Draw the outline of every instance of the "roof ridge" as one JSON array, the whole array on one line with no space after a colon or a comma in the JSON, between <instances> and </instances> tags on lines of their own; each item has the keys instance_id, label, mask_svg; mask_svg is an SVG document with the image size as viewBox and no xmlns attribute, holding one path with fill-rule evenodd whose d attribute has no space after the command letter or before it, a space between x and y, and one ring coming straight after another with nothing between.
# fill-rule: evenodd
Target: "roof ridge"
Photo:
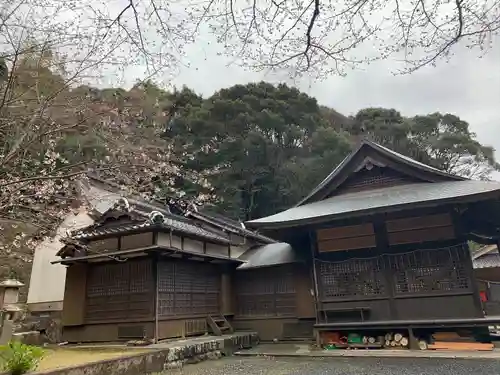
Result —
<instances>
[{"instance_id":1,"label":"roof ridge","mask_svg":"<svg viewBox=\"0 0 500 375\"><path fill-rule=\"evenodd\" d=\"M402 161L409 162L419 167L422 167L427 169L430 171L439 173L445 175L449 177L456 178L458 177L463 180L467 179L447 172L440 169L424 163L420 162L413 158L391 149L376 142L366 139L362 141L362 142L385 152L388 152L394 156L398 157L402 159Z\"/></svg>"},{"instance_id":2,"label":"roof ridge","mask_svg":"<svg viewBox=\"0 0 500 375\"><path fill-rule=\"evenodd\" d=\"M271 243L276 243L276 240L269 237L263 235L253 230L252 230L228 223L224 222L223 220L206 213L189 211L185 214L189 215L200 216L208 220L215 221L215 224L220 226L222 230L227 228L232 229L238 234L249 235L266 242Z\"/></svg>"}]
</instances>

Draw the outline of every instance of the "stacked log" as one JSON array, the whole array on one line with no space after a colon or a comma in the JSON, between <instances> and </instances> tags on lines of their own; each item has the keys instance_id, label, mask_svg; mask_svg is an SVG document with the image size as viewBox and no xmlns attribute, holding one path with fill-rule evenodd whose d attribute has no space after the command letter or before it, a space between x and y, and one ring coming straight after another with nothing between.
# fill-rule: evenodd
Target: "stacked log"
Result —
<instances>
[{"instance_id":1,"label":"stacked log","mask_svg":"<svg viewBox=\"0 0 500 375\"><path fill-rule=\"evenodd\" d=\"M384 338L385 340L385 345L383 345L387 348L407 348L409 344L409 339L401 334L402 333L387 333Z\"/></svg>"}]
</instances>

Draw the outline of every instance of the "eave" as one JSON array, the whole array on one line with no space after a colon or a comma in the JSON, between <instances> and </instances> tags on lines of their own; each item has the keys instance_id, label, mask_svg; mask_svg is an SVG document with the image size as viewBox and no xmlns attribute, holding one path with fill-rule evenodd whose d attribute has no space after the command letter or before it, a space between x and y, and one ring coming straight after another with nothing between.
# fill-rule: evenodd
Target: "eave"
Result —
<instances>
[{"instance_id":1,"label":"eave","mask_svg":"<svg viewBox=\"0 0 500 375\"><path fill-rule=\"evenodd\" d=\"M107 252L78 257L71 257L50 262L53 264L58 264L69 265L79 263L86 263L106 260L125 261L129 257L146 256L153 253L159 253L160 257L162 255L172 257L188 259L194 260L200 258L207 262L226 263L233 263L242 264L246 261L235 258L232 258L210 254L189 251L157 245L154 245L146 247L111 252Z\"/></svg>"},{"instance_id":2,"label":"eave","mask_svg":"<svg viewBox=\"0 0 500 375\"><path fill-rule=\"evenodd\" d=\"M359 217L376 214L412 209L432 207L450 204L463 204L492 199L500 199L500 182L466 181L452 181L403 185L347 194L292 208L274 215L246 222L246 225L252 228L273 229L288 228L321 223L334 220Z\"/></svg>"},{"instance_id":3,"label":"eave","mask_svg":"<svg viewBox=\"0 0 500 375\"><path fill-rule=\"evenodd\" d=\"M202 233L194 233L189 231L176 228L164 223L162 224L156 224L147 221L139 224L135 223L123 225L115 227L96 229L92 231L76 234L72 237L77 240L94 241L112 237L136 234L150 232L175 233L181 236L218 244L227 245L231 244L231 241L214 233L207 232L206 236Z\"/></svg>"}]
</instances>

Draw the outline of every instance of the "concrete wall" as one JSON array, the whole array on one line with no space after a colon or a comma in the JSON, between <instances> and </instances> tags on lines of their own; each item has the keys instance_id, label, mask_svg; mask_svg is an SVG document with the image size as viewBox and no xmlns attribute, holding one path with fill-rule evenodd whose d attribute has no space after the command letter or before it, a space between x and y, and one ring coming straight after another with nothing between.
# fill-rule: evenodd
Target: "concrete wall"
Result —
<instances>
[{"instance_id":1,"label":"concrete wall","mask_svg":"<svg viewBox=\"0 0 500 375\"><path fill-rule=\"evenodd\" d=\"M55 237L51 239L46 239L35 248L32 270L27 300L28 308L32 311L48 311L61 310L64 297L66 271L66 267L58 264L54 266L51 262L60 259L55 255L64 245L58 240L66 235L66 230L73 230L85 227L93 223L93 220L83 208L75 215L74 213L69 214L58 229Z\"/></svg>"}]
</instances>

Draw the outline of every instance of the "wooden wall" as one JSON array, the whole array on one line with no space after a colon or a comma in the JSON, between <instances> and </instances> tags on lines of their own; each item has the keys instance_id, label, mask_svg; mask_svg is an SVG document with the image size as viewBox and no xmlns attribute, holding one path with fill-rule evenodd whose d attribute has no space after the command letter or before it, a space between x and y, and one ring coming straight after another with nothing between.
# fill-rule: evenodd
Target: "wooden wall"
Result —
<instances>
[{"instance_id":1,"label":"wooden wall","mask_svg":"<svg viewBox=\"0 0 500 375\"><path fill-rule=\"evenodd\" d=\"M153 319L147 321L122 323L121 322L115 323L88 324L77 326L65 326L63 330L63 340L71 343L117 342L141 339L143 336L150 338L154 337L154 333L155 325Z\"/></svg>"},{"instance_id":2,"label":"wooden wall","mask_svg":"<svg viewBox=\"0 0 500 375\"><path fill-rule=\"evenodd\" d=\"M372 223L364 223L366 224L352 225L339 227L335 227L319 229L316 232L317 244L317 248L320 253L327 252L348 250L357 249L372 248L376 247L376 240L374 228Z\"/></svg>"},{"instance_id":3,"label":"wooden wall","mask_svg":"<svg viewBox=\"0 0 500 375\"><path fill-rule=\"evenodd\" d=\"M93 254L103 252L112 252L120 250L118 245L119 243L118 237L112 237L114 238L110 238L99 240L91 241L88 245L88 252L89 254Z\"/></svg>"},{"instance_id":4,"label":"wooden wall","mask_svg":"<svg viewBox=\"0 0 500 375\"><path fill-rule=\"evenodd\" d=\"M148 232L146 233L141 233L123 236L120 239L120 250L129 250L137 248L142 248L147 247L153 245L153 232Z\"/></svg>"},{"instance_id":5,"label":"wooden wall","mask_svg":"<svg viewBox=\"0 0 500 375\"><path fill-rule=\"evenodd\" d=\"M86 308L85 319L86 323L119 322L135 321L154 317L154 303L155 291L153 274L153 261L149 257L139 259L132 259L122 262L113 262L92 264L88 266L86 292Z\"/></svg>"},{"instance_id":6,"label":"wooden wall","mask_svg":"<svg viewBox=\"0 0 500 375\"><path fill-rule=\"evenodd\" d=\"M228 257L230 252L229 245L215 244L180 236L175 234L165 233L158 233L157 242L158 246L163 246L168 248L177 249L192 253L208 254L216 256Z\"/></svg>"},{"instance_id":7,"label":"wooden wall","mask_svg":"<svg viewBox=\"0 0 500 375\"><path fill-rule=\"evenodd\" d=\"M175 317L193 317L198 316L205 317L209 315L218 314L220 311L220 300L221 278L220 272L216 265L208 263L171 259L173 260L158 261L158 287L159 301L158 312L160 319Z\"/></svg>"},{"instance_id":8,"label":"wooden wall","mask_svg":"<svg viewBox=\"0 0 500 375\"><path fill-rule=\"evenodd\" d=\"M158 261L156 270L156 264L153 258L139 258L121 262L91 263L69 266L67 276L65 306L63 312L64 340L71 342L90 342L121 341L146 337L153 338L155 333L156 295L154 274L158 273L158 335L160 339L207 333L206 317L211 314L216 315L220 314L222 308L229 309L227 292L229 281L218 265L172 258ZM223 299L221 295L221 282L225 286Z\"/></svg>"},{"instance_id":9,"label":"wooden wall","mask_svg":"<svg viewBox=\"0 0 500 375\"><path fill-rule=\"evenodd\" d=\"M378 230L384 230L384 234L387 238L387 245L392 246L450 240L456 237L452 218L449 213L439 213L441 214L426 215L415 217L405 217L385 220ZM368 249L377 247L377 235L375 231L375 223L370 222L361 224L337 226L316 229L317 249L319 253L361 249Z\"/></svg>"},{"instance_id":10,"label":"wooden wall","mask_svg":"<svg viewBox=\"0 0 500 375\"><path fill-rule=\"evenodd\" d=\"M287 338L305 338L312 337L315 320L315 310L311 277L308 268L302 264L290 264L235 272L234 277L235 314L232 324L236 329L257 331L262 341Z\"/></svg>"},{"instance_id":11,"label":"wooden wall","mask_svg":"<svg viewBox=\"0 0 500 375\"><path fill-rule=\"evenodd\" d=\"M154 337L154 288L152 268L153 262L151 258L131 259L125 262L88 263L71 265L67 270L66 287L63 314L63 340L70 342L98 342L115 341L135 339L145 337Z\"/></svg>"},{"instance_id":12,"label":"wooden wall","mask_svg":"<svg viewBox=\"0 0 500 375\"><path fill-rule=\"evenodd\" d=\"M390 246L406 244L449 240L455 238L455 231L451 216L448 212L442 214L428 215L416 217L411 217L388 220L385 223L388 239L388 243Z\"/></svg>"},{"instance_id":13,"label":"wooden wall","mask_svg":"<svg viewBox=\"0 0 500 375\"><path fill-rule=\"evenodd\" d=\"M480 317L482 314L474 281L469 251L454 223L452 214L446 211L410 216L375 216L372 222L320 228L315 231L317 249L315 265L318 279L320 308L330 321L345 321L411 319L426 319Z\"/></svg>"}]
</instances>

